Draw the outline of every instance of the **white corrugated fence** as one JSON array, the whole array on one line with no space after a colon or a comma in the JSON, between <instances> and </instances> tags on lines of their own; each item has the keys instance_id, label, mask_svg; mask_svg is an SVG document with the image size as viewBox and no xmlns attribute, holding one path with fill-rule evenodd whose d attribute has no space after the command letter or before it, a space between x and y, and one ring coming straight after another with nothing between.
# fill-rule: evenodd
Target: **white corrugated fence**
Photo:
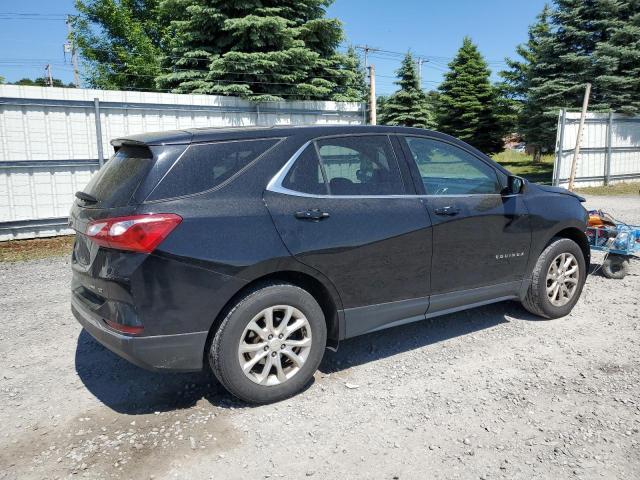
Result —
<instances>
[{"instance_id":1,"label":"white corrugated fence","mask_svg":"<svg viewBox=\"0 0 640 480\"><path fill-rule=\"evenodd\" d=\"M66 219L76 191L81 190L98 168L100 156L107 158L113 153L109 141L119 136L154 131L200 127L215 127L328 124L363 124L365 116L365 105L357 103L304 101L257 103L233 97L139 92L0 85L0 241L68 233ZM100 142L96 131L101 131Z\"/></svg>"},{"instance_id":2,"label":"white corrugated fence","mask_svg":"<svg viewBox=\"0 0 640 480\"><path fill-rule=\"evenodd\" d=\"M587 113L577 164L575 183L577 187L606 185L612 183L636 180L640 179L640 117L609 113ZM553 181L554 185L568 186L573 156L575 149L580 116L580 112L569 112L562 110L559 115Z\"/></svg>"}]
</instances>

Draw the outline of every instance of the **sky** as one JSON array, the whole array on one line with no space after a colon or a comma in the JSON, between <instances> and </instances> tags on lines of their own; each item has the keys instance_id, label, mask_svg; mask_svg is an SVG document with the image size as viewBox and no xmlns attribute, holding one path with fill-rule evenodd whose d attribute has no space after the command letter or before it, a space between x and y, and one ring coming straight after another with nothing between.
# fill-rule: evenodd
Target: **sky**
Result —
<instances>
[{"instance_id":1,"label":"sky","mask_svg":"<svg viewBox=\"0 0 640 480\"><path fill-rule=\"evenodd\" d=\"M423 88L436 88L448 63L461 45L464 35L470 36L487 60L495 78L495 73L504 67L504 57L513 57L516 45L527 40L527 28L542 9L546 0L450 0L446 1L420 0L336 0L328 9L328 16L339 18L343 23L346 35L345 44L364 45L390 52L404 53L409 50L426 60L422 67ZM75 12L73 0L0 0L0 75L10 82L26 77L34 78L44 76L46 63L51 63L53 76L68 83L73 79L70 57L62 55L67 32L64 15ZM376 68L378 94L389 94L395 90L394 74L401 61L400 54L373 51L368 59Z\"/></svg>"}]
</instances>

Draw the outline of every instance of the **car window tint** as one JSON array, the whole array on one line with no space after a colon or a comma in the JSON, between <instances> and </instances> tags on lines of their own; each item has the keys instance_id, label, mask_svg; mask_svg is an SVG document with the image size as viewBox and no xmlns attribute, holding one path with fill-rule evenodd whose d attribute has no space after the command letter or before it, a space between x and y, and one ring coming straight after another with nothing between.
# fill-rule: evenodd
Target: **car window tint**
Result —
<instances>
[{"instance_id":1,"label":"car window tint","mask_svg":"<svg viewBox=\"0 0 640 480\"><path fill-rule=\"evenodd\" d=\"M407 143L422 178L427 194L449 195L462 194L482 194L499 193L501 189L495 169L480 160L471 154L460 148L450 144L432 139L416 137L406 137Z\"/></svg>"},{"instance_id":2,"label":"car window tint","mask_svg":"<svg viewBox=\"0 0 640 480\"><path fill-rule=\"evenodd\" d=\"M405 193L398 164L387 136L353 136L318 140L317 147L329 186L330 194L335 195L389 195Z\"/></svg>"},{"instance_id":3,"label":"car window tint","mask_svg":"<svg viewBox=\"0 0 640 480\"><path fill-rule=\"evenodd\" d=\"M314 145L309 145L296 160L293 166L289 171L282 184L284 188L304 193L315 194L328 194L327 189L315 149Z\"/></svg>"},{"instance_id":4,"label":"car window tint","mask_svg":"<svg viewBox=\"0 0 640 480\"><path fill-rule=\"evenodd\" d=\"M127 205L141 182L153 166L153 157L151 152L147 147L126 145L119 148L116 152L92 178L83 191L97 198L99 202L88 207L112 208Z\"/></svg>"},{"instance_id":5,"label":"car window tint","mask_svg":"<svg viewBox=\"0 0 640 480\"><path fill-rule=\"evenodd\" d=\"M190 146L150 195L149 200L164 199L193 194L209 190L229 179L277 143L279 139L266 139L262 140L221 142L209 144L195 144Z\"/></svg>"}]
</instances>

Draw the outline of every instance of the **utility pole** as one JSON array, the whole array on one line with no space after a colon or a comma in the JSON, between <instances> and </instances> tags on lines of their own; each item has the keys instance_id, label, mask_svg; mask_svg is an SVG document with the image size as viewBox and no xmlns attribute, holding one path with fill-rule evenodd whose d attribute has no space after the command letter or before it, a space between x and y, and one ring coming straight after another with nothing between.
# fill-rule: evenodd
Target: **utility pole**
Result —
<instances>
[{"instance_id":1,"label":"utility pole","mask_svg":"<svg viewBox=\"0 0 640 480\"><path fill-rule=\"evenodd\" d=\"M51 70L51 66L52 65L48 64L45 66L45 70L47 73L47 86L52 87L53 87L53 79Z\"/></svg>"},{"instance_id":2,"label":"utility pole","mask_svg":"<svg viewBox=\"0 0 640 480\"><path fill-rule=\"evenodd\" d=\"M587 83L586 85L581 114L574 152L571 169L568 188L569 191L573 191L574 183L576 174L577 166L577 160L579 155L582 136L585 121L588 107L591 88L591 83Z\"/></svg>"},{"instance_id":3,"label":"utility pole","mask_svg":"<svg viewBox=\"0 0 640 480\"><path fill-rule=\"evenodd\" d=\"M365 68L369 68L368 57L369 53L380 51L380 49L369 47L371 46L365 45L359 45L361 46L356 46L356 48L362 50L364 53L364 64Z\"/></svg>"},{"instance_id":4,"label":"utility pole","mask_svg":"<svg viewBox=\"0 0 640 480\"><path fill-rule=\"evenodd\" d=\"M368 70L369 68L370 92L370 125L377 125L377 107L375 79L375 65L369 65Z\"/></svg>"},{"instance_id":5,"label":"utility pole","mask_svg":"<svg viewBox=\"0 0 640 480\"><path fill-rule=\"evenodd\" d=\"M68 29L68 42L65 46L65 52L68 48L71 53L71 57L73 68L74 84L76 88L80 88L80 83L78 70L78 64L77 53L74 36L73 35L72 22L72 18L69 14L66 21Z\"/></svg>"},{"instance_id":6,"label":"utility pole","mask_svg":"<svg viewBox=\"0 0 640 480\"><path fill-rule=\"evenodd\" d=\"M420 86L422 83L422 67L423 63L427 63L425 62L429 61L421 57L419 57L417 58L418 68L418 75Z\"/></svg>"}]
</instances>

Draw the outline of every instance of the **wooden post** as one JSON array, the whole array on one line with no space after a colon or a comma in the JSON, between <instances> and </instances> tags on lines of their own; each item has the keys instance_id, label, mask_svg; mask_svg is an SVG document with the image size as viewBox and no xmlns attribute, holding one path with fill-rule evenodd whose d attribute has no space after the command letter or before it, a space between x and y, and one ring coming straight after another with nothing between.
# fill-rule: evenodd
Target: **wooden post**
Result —
<instances>
[{"instance_id":1,"label":"wooden post","mask_svg":"<svg viewBox=\"0 0 640 480\"><path fill-rule=\"evenodd\" d=\"M591 89L591 84L587 83L586 85L582 109L578 131L576 141L576 145L574 151L568 188L569 192L573 190L577 166L577 160L579 155L581 139L585 121L589 100L590 93Z\"/></svg>"},{"instance_id":2,"label":"wooden post","mask_svg":"<svg viewBox=\"0 0 640 480\"><path fill-rule=\"evenodd\" d=\"M373 64L369 66L370 92L370 125L377 125L377 113L375 77L375 67Z\"/></svg>"}]
</instances>

